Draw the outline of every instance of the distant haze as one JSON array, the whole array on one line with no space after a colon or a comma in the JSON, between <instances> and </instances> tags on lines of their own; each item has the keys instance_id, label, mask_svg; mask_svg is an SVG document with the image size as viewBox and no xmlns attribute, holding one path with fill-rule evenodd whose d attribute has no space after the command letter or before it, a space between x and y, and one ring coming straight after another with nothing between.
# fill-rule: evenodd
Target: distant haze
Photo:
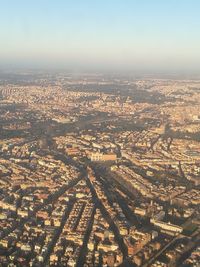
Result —
<instances>
[{"instance_id":1,"label":"distant haze","mask_svg":"<svg viewBox=\"0 0 200 267\"><path fill-rule=\"evenodd\" d=\"M0 14L0 32L1 36L0 47L0 68L66 68L74 70L111 71L109 70L124 71L154 72L181 72L196 73L200 71L200 0L194 0L7 0L1 1Z\"/></svg>"}]
</instances>

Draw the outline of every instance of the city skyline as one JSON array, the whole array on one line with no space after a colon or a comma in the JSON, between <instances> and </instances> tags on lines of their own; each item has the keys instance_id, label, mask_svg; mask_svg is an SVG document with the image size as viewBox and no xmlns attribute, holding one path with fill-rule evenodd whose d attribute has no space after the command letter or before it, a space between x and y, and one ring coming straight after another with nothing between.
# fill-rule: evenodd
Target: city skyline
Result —
<instances>
[{"instance_id":1,"label":"city skyline","mask_svg":"<svg viewBox=\"0 0 200 267\"><path fill-rule=\"evenodd\" d=\"M199 0L61 0L0 0L0 31L1 35L0 64L0 267L167 267L198 267L200 263L200 71Z\"/></svg>"}]
</instances>

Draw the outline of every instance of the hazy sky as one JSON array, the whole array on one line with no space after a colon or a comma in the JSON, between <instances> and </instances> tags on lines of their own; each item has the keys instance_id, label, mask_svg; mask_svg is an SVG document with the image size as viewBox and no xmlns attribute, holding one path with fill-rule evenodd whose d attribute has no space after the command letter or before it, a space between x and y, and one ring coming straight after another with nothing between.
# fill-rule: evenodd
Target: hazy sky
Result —
<instances>
[{"instance_id":1,"label":"hazy sky","mask_svg":"<svg viewBox=\"0 0 200 267\"><path fill-rule=\"evenodd\" d=\"M0 67L16 66L25 67L39 67L85 69L98 70L104 69L113 70L172 71L200 71L200 0L195 0L0 0Z\"/></svg>"}]
</instances>

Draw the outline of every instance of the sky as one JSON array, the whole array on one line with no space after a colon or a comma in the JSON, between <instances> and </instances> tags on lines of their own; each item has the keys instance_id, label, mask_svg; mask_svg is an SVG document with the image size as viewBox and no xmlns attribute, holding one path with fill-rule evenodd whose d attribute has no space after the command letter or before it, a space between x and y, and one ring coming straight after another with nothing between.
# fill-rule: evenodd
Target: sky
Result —
<instances>
[{"instance_id":1,"label":"sky","mask_svg":"<svg viewBox=\"0 0 200 267\"><path fill-rule=\"evenodd\" d=\"M46 68L55 69L60 68L97 71L104 70L115 71L172 72L200 72L200 0L194 0L0 0L0 68L14 67L27 68Z\"/></svg>"}]
</instances>

